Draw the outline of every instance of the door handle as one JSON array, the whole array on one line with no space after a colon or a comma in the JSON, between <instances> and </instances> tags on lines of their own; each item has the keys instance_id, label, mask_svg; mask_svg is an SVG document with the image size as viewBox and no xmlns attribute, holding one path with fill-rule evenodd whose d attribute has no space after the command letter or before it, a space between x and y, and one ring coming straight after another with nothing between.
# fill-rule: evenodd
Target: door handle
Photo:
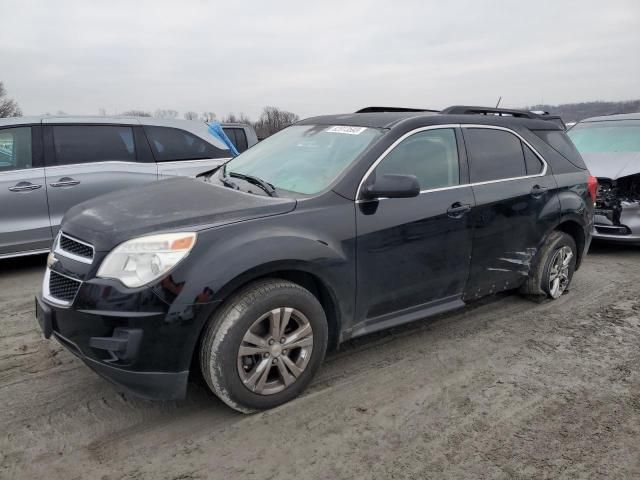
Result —
<instances>
[{"instance_id":1,"label":"door handle","mask_svg":"<svg viewBox=\"0 0 640 480\"><path fill-rule=\"evenodd\" d=\"M28 182L19 182L14 186L9 188L10 191L15 192L30 191L38 189L42 187L42 184L35 184Z\"/></svg>"},{"instance_id":2,"label":"door handle","mask_svg":"<svg viewBox=\"0 0 640 480\"><path fill-rule=\"evenodd\" d=\"M471 210L471 204L463 204L460 202L456 202L450 206L447 210L447 215L452 218L459 218Z\"/></svg>"},{"instance_id":3,"label":"door handle","mask_svg":"<svg viewBox=\"0 0 640 480\"><path fill-rule=\"evenodd\" d=\"M531 194L534 196L538 196L543 194L544 192L548 190L548 187L543 186L539 185L534 185L531 190Z\"/></svg>"},{"instance_id":4,"label":"door handle","mask_svg":"<svg viewBox=\"0 0 640 480\"><path fill-rule=\"evenodd\" d=\"M80 181L74 179L70 177L64 177L55 182L50 184L51 187L59 187L74 186L80 184Z\"/></svg>"}]
</instances>

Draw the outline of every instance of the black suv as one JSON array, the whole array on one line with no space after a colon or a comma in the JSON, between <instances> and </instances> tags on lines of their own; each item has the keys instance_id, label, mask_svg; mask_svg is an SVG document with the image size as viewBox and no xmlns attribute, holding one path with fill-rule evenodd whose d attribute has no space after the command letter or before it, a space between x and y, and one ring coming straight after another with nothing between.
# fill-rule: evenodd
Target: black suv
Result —
<instances>
[{"instance_id":1,"label":"black suv","mask_svg":"<svg viewBox=\"0 0 640 480\"><path fill-rule=\"evenodd\" d=\"M477 298L510 289L556 299L566 291L589 246L597 184L561 127L544 117L529 112L455 106L439 112L374 107L352 114L323 116L304 120L282 131L198 179L177 178L92 199L68 211L50 253L41 296L37 298L37 316L46 337L53 335L97 372L138 395L154 398L178 398L184 396L189 373L201 372L210 388L232 408L245 412L273 407L294 398L308 385L329 349L348 339L460 307Z\"/></svg>"}]
</instances>

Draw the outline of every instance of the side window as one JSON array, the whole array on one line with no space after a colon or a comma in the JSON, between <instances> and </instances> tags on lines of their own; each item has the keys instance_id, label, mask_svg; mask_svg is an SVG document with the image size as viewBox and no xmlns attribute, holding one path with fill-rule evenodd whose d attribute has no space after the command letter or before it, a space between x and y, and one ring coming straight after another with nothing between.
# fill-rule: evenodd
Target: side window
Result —
<instances>
[{"instance_id":1,"label":"side window","mask_svg":"<svg viewBox=\"0 0 640 480\"><path fill-rule=\"evenodd\" d=\"M234 128L227 128L222 128L224 132L238 150L236 135L235 136L236 129Z\"/></svg>"},{"instance_id":2,"label":"side window","mask_svg":"<svg viewBox=\"0 0 640 480\"><path fill-rule=\"evenodd\" d=\"M464 128L464 135L470 159L470 177L472 183L512 178L526 176L526 171L523 150L520 139L507 131L482 128Z\"/></svg>"},{"instance_id":3,"label":"side window","mask_svg":"<svg viewBox=\"0 0 640 480\"><path fill-rule=\"evenodd\" d=\"M534 175L539 174L542 172L544 165L536 155L526 144L522 143L522 147L524 154L527 175Z\"/></svg>"},{"instance_id":4,"label":"side window","mask_svg":"<svg viewBox=\"0 0 640 480\"><path fill-rule=\"evenodd\" d=\"M145 130L149 139L151 147L157 161L165 161L188 160L215 158L225 158L230 156L228 150L220 149L209 143L203 139L184 130L170 127L145 126Z\"/></svg>"},{"instance_id":5,"label":"side window","mask_svg":"<svg viewBox=\"0 0 640 480\"><path fill-rule=\"evenodd\" d=\"M458 185L460 181L458 152L454 129L436 129L420 132L410 136L394 148L381 162L376 169L376 175L395 174L415 175L420 185L421 190L432 189Z\"/></svg>"},{"instance_id":6,"label":"side window","mask_svg":"<svg viewBox=\"0 0 640 480\"><path fill-rule=\"evenodd\" d=\"M60 125L52 127L55 150L56 165L78 164L107 161L124 161L135 162L136 158L134 138L132 127L112 125Z\"/></svg>"},{"instance_id":7,"label":"side window","mask_svg":"<svg viewBox=\"0 0 640 480\"><path fill-rule=\"evenodd\" d=\"M15 128L0 129L0 172L32 168L32 162L31 127L19 127Z\"/></svg>"},{"instance_id":8,"label":"side window","mask_svg":"<svg viewBox=\"0 0 640 480\"><path fill-rule=\"evenodd\" d=\"M225 133L233 143L240 154L248 148L248 144L246 134L243 128L231 128L227 127L223 129Z\"/></svg>"},{"instance_id":9,"label":"side window","mask_svg":"<svg viewBox=\"0 0 640 480\"><path fill-rule=\"evenodd\" d=\"M236 138L236 142L235 145L237 149L240 153L248 149L248 144L246 134L244 129L240 128L237 128L235 134Z\"/></svg>"}]
</instances>

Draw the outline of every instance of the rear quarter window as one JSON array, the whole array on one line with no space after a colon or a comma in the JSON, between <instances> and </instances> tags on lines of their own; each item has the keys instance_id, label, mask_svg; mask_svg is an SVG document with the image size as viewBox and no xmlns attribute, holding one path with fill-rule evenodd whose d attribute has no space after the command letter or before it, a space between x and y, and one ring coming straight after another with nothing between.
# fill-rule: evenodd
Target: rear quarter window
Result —
<instances>
[{"instance_id":1,"label":"rear quarter window","mask_svg":"<svg viewBox=\"0 0 640 480\"><path fill-rule=\"evenodd\" d=\"M553 130L533 130L534 133L547 144L571 163L575 166L586 171L587 168L580 154L573 143L563 131Z\"/></svg>"}]
</instances>

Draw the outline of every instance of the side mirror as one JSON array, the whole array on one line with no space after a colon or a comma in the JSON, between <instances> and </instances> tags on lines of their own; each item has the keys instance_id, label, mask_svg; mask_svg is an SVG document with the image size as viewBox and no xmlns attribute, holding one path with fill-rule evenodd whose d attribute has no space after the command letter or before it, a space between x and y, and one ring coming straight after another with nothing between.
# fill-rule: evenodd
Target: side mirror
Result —
<instances>
[{"instance_id":1,"label":"side mirror","mask_svg":"<svg viewBox=\"0 0 640 480\"><path fill-rule=\"evenodd\" d=\"M388 198L404 198L415 197L420 194L420 187L416 176L412 175L406 175L386 174L381 176L377 176L376 180L372 183L367 185L363 188L363 196L365 199Z\"/></svg>"}]
</instances>

